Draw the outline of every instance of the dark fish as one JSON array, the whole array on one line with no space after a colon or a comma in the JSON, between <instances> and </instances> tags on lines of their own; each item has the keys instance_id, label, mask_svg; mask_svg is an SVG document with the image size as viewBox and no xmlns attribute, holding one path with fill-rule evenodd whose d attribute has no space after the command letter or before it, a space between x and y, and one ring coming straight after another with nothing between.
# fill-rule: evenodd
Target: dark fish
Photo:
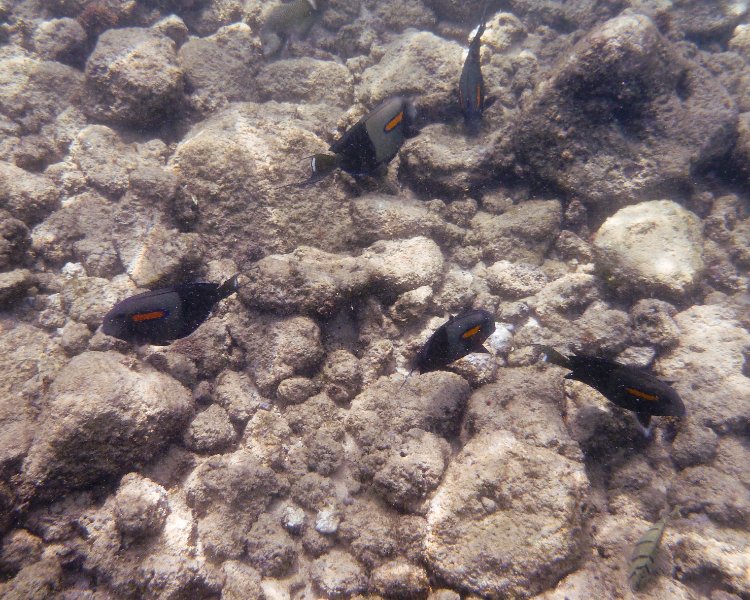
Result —
<instances>
[{"instance_id":1,"label":"dark fish","mask_svg":"<svg viewBox=\"0 0 750 600\"><path fill-rule=\"evenodd\" d=\"M479 27L476 34L470 43L469 50L462 69L459 82L459 104L464 117L465 125L468 133L475 135L479 130L484 109L491 105L492 100L485 97L485 89L483 77L481 70L480 55L481 37L486 29L486 10L489 3L485 3Z\"/></svg>"},{"instance_id":2,"label":"dark fish","mask_svg":"<svg viewBox=\"0 0 750 600\"><path fill-rule=\"evenodd\" d=\"M105 334L128 341L158 345L166 345L174 340L188 336L200 326L209 316L213 308L218 302L232 294L238 289L238 274L221 284L202 282L190 283L143 293L128 298L115 305L105 316L102 329Z\"/></svg>"},{"instance_id":3,"label":"dark fish","mask_svg":"<svg viewBox=\"0 0 750 600\"><path fill-rule=\"evenodd\" d=\"M413 366L421 373L437 370L471 353L489 353L482 343L495 331L494 317L485 310L478 309L468 311L452 317L435 331L418 353Z\"/></svg>"},{"instance_id":4,"label":"dark fish","mask_svg":"<svg viewBox=\"0 0 750 600\"><path fill-rule=\"evenodd\" d=\"M681 417L685 415L685 407L679 395L669 384L642 370L606 359L582 354L575 354L570 357L566 357L550 347L540 346L548 361L571 371L564 378L580 381L592 387L616 405L634 412L639 422L648 434L651 416L674 416Z\"/></svg>"},{"instance_id":5,"label":"dark fish","mask_svg":"<svg viewBox=\"0 0 750 600\"><path fill-rule=\"evenodd\" d=\"M292 36L305 36L314 23L317 10L317 4L315 0L294 0L278 5L269 11L262 28L261 37L265 56L272 55L279 51L286 40Z\"/></svg>"},{"instance_id":6,"label":"dark fish","mask_svg":"<svg viewBox=\"0 0 750 600\"><path fill-rule=\"evenodd\" d=\"M652 568L657 556L663 534L670 518L679 514L679 510L676 507L672 512L667 514L651 526L635 545L630 561L630 565L628 579L632 590L637 591L641 589L652 572Z\"/></svg>"},{"instance_id":7,"label":"dark fish","mask_svg":"<svg viewBox=\"0 0 750 600\"><path fill-rule=\"evenodd\" d=\"M338 168L356 176L371 175L380 167L390 162L397 153L406 139L419 133L415 128L416 110L411 100L400 97L393 97L386 100L366 115L344 133L341 138L332 144L329 149L335 155L319 154L312 157L311 162L313 177L327 174Z\"/></svg>"}]
</instances>

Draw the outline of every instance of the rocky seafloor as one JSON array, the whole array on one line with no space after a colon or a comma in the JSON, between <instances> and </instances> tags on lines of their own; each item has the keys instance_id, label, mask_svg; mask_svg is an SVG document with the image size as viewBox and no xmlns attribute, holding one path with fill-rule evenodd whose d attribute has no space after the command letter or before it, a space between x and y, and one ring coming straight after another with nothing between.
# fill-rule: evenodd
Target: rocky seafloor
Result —
<instances>
[{"instance_id":1,"label":"rocky seafloor","mask_svg":"<svg viewBox=\"0 0 750 600\"><path fill-rule=\"evenodd\" d=\"M599 599L636 597L628 586L628 561L635 541L671 506L680 510L666 530L653 577L637 598L750 600L750 18L745 2L679 0L492 1L480 56L488 93L495 98L478 137L466 136L456 108L456 87L470 31L478 22L483 0L327 0L307 37L291 40L277 57L264 56L260 32L269 3L258 0L0 0L0 595L4 598L116 599L395 598L478 598ZM167 347L134 347L100 332L102 317L117 301L142 290L194 279L220 281L238 271L242 286L196 333ZM359 181L340 172L312 187L288 186L308 176L306 156L325 150L340 131L393 93L412 96L423 121L422 133L406 142L383 178ZM538 362L531 345L540 343L616 358L668 379L686 402L685 419L656 418L652 438L645 438L632 417L585 385L563 379L564 370ZM419 346L450 315L473 306L495 312L491 355L470 355L443 371L404 378Z\"/></svg>"}]
</instances>

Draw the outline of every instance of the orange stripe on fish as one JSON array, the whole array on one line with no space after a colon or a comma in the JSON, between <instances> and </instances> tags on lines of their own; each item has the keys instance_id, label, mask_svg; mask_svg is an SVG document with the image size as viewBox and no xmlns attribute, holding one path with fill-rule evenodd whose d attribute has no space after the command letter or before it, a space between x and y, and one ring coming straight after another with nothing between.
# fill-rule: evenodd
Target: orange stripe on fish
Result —
<instances>
[{"instance_id":1,"label":"orange stripe on fish","mask_svg":"<svg viewBox=\"0 0 750 600\"><path fill-rule=\"evenodd\" d=\"M401 111L388 122L385 126L385 131L388 132L392 131L402 120L404 115L403 111Z\"/></svg>"},{"instance_id":2,"label":"orange stripe on fish","mask_svg":"<svg viewBox=\"0 0 750 600\"><path fill-rule=\"evenodd\" d=\"M625 391L629 393L634 396L647 401L659 401L659 395L650 394L641 391L635 388L625 388Z\"/></svg>"},{"instance_id":3,"label":"orange stripe on fish","mask_svg":"<svg viewBox=\"0 0 750 600\"><path fill-rule=\"evenodd\" d=\"M477 325L463 333L461 337L464 339L468 339L476 334L481 330L481 326Z\"/></svg>"},{"instance_id":4,"label":"orange stripe on fish","mask_svg":"<svg viewBox=\"0 0 750 600\"><path fill-rule=\"evenodd\" d=\"M481 109L481 85L478 84L476 87L476 107L477 109Z\"/></svg>"},{"instance_id":5,"label":"orange stripe on fish","mask_svg":"<svg viewBox=\"0 0 750 600\"><path fill-rule=\"evenodd\" d=\"M158 319L163 317L166 313L163 311L157 310L159 311L155 311L144 313L140 313L134 314L130 319L135 322L140 322Z\"/></svg>"}]
</instances>

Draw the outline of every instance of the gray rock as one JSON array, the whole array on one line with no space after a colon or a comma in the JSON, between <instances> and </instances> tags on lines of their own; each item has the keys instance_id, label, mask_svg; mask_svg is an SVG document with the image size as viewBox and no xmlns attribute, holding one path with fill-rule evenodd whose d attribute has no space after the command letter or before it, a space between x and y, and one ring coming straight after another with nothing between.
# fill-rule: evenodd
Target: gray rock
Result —
<instances>
[{"instance_id":1,"label":"gray rock","mask_svg":"<svg viewBox=\"0 0 750 600\"><path fill-rule=\"evenodd\" d=\"M193 102L204 108L220 106L228 101L248 100L257 94L257 84L255 79L261 64L262 54L258 38L246 23L234 23L220 29L210 36L192 38L181 47L178 54L180 66L184 69L186 87L193 97Z\"/></svg>"},{"instance_id":2,"label":"gray rock","mask_svg":"<svg viewBox=\"0 0 750 600\"><path fill-rule=\"evenodd\" d=\"M737 117L733 102L722 85L704 68L684 57L679 50L663 37L649 17L638 14L625 14L603 23L580 40L565 61L560 61L547 78L538 84L514 126L514 134L500 138L496 162L500 166L507 158L505 149L512 149L516 161L588 205L597 206L604 214L611 208L653 197L661 187L679 181L689 182L694 168L724 154L733 143Z\"/></svg>"},{"instance_id":3,"label":"gray rock","mask_svg":"<svg viewBox=\"0 0 750 600\"><path fill-rule=\"evenodd\" d=\"M666 302L651 298L640 300L634 304L630 312L630 316L633 327L632 341L636 344L650 344L660 347L671 347L678 343L680 332L673 319L677 311L675 307Z\"/></svg>"},{"instance_id":4,"label":"gray rock","mask_svg":"<svg viewBox=\"0 0 750 600\"><path fill-rule=\"evenodd\" d=\"M222 563L221 568L223 576L223 585L221 589L221 594L222 600L261 600L265 598L261 586L261 576L257 570L241 561L235 560L229 560Z\"/></svg>"},{"instance_id":5,"label":"gray rock","mask_svg":"<svg viewBox=\"0 0 750 600\"><path fill-rule=\"evenodd\" d=\"M16 269L12 271L0 273L0 309L7 309L21 300L25 295L28 289L35 285L36 279L30 271L26 269Z\"/></svg>"},{"instance_id":6,"label":"gray rock","mask_svg":"<svg viewBox=\"0 0 750 600\"><path fill-rule=\"evenodd\" d=\"M339 426L341 422L341 409L323 392L310 398L300 405L289 406L284 413L285 418L294 432L301 435L309 435L315 432L325 425L330 426Z\"/></svg>"},{"instance_id":7,"label":"gray rock","mask_svg":"<svg viewBox=\"0 0 750 600\"><path fill-rule=\"evenodd\" d=\"M88 277L76 271L65 282L61 295L62 303L70 318L87 325L92 329L100 326L106 313L118 302L134 293L134 289L128 278L120 278L113 281L98 277Z\"/></svg>"},{"instance_id":8,"label":"gray rock","mask_svg":"<svg viewBox=\"0 0 750 600\"><path fill-rule=\"evenodd\" d=\"M750 388L744 374L745 354L750 346L750 333L740 325L734 312L730 308L718 305L697 305L675 315L674 320L681 332L679 345L656 360L655 372L662 377L674 381L673 386L682 397L688 413L696 423L710 427L718 433L733 431L744 431L750 422Z\"/></svg>"},{"instance_id":9,"label":"gray rock","mask_svg":"<svg viewBox=\"0 0 750 600\"><path fill-rule=\"evenodd\" d=\"M226 509L235 522L239 513L247 516L251 522L261 514L273 499L288 492L288 482L269 468L263 465L246 449L241 449L233 453L209 457L192 472L185 485L188 502L199 514L204 514L208 510ZM233 510L236 516L231 516Z\"/></svg>"},{"instance_id":10,"label":"gray rock","mask_svg":"<svg viewBox=\"0 0 750 600\"><path fill-rule=\"evenodd\" d=\"M386 294L400 293L426 285L435 287L442 278L444 259L439 246L431 240L420 236L404 240L383 241L375 242L362 253L361 258L368 265L372 272L372 282L376 290Z\"/></svg>"},{"instance_id":11,"label":"gray rock","mask_svg":"<svg viewBox=\"0 0 750 600\"><path fill-rule=\"evenodd\" d=\"M562 210L559 201L532 200L515 205L501 215L490 215L480 211L472 220L472 228L477 234L484 258L490 261L507 260L511 262L522 262L530 264L541 264L545 253L552 245L559 230L562 217Z\"/></svg>"},{"instance_id":12,"label":"gray rock","mask_svg":"<svg viewBox=\"0 0 750 600\"><path fill-rule=\"evenodd\" d=\"M260 390L264 393L270 393L283 380L318 365L324 355L318 326L311 318L298 316L272 322L264 332L250 331L241 341L250 357L250 370Z\"/></svg>"},{"instance_id":13,"label":"gray rock","mask_svg":"<svg viewBox=\"0 0 750 600\"><path fill-rule=\"evenodd\" d=\"M2 549L0 552L0 563L4 571L15 573L19 571L24 567L33 564L41 559L44 547L43 540L24 529L14 529L3 538Z\"/></svg>"},{"instance_id":14,"label":"gray rock","mask_svg":"<svg viewBox=\"0 0 750 600\"><path fill-rule=\"evenodd\" d=\"M439 484L448 459L449 449L447 442L438 436L418 429L414 429L408 432L403 445L391 448L387 454L383 466L376 474L373 480L373 488L391 504L407 512L428 496Z\"/></svg>"},{"instance_id":15,"label":"gray rock","mask_svg":"<svg viewBox=\"0 0 750 600\"><path fill-rule=\"evenodd\" d=\"M226 410L232 422L244 426L251 417L260 408L264 401L254 384L247 375L233 371L224 371L217 377L213 396L216 402Z\"/></svg>"},{"instance_id":16,"label":"gray rock","mask_svg":"<svg viewBox=\"0 0 750 600\"><path fill-rule=\"evenodd\" d=\"M200 218L195 225L195 231L204 235L206 251L210 257L247 256L255 259L274 253L288 253L302 245L314 246L326 252L336 252L349 247L353 233L347 193L342 185L330 185L312 201L308 189L293 185L309 177L309 162L304 158L327 148L318 136L332 129L336 113L323 105L280 104L269 102L260 104L236 103L200 122L183 137L170 160L170 166L178 170L183 177L185 197L196 203ZM286 160L268 160L268 156L287 156ZM252 218L239 218L240 214L252 213ZM227 215L237 215L227 221Z\"/></svg>"},{"instance_id":17,"label":"gray rock","mask_svg":"<svg viewBox=\"0 0 750 600\"><path fill-rule=\"evenodd\" d=\"M270 62L261 69L255 82L260 99L265 101L321 103L331 106L350 107L353 99L353 78L348 68L338 62L318 60L310 57L302 57Z\"/></svg>"},{"instance_id":18,"label":"gray rock","mask_svg":"<svg viewBox=\"0 0 750 600\"><path fill-rule=\"evenodd\" d=\"M314 472L310 472L303 475L294 482L291 495L296 502L308 510L325 511L330 515L331 506L335 505L336 501L336 491L335 486L330 479Z\"/></svg>"},{"instance_id":19,"label":"gray rock","mask_svg":"<svg viewBox=\"0 0 750 600\"><path fill-rule=\"evenodd\" d=\"M315 526L315 530L324 535L332 535L336 533L338 529L340 521L340 517L338 513L335 509L326 508L319 511L316 517Z\"/></svg>"},{"instance_id":20,"label":"gray rock","mask_svg":"<svg viewBox=\"0 0 750 600\"><path fill-rule=\"evenodd\" d=\"M689 418L684 420L672 446L672 458L680 469L707 463L713 459L717 452L718 436L709 428L695 423Z\"/></svg>"},{"instance_id":21,"label":"gray rock","mask_svg":"<svg viewBox=\"0 0 750 600\"><path fill-rule=\"evenodd\" d=\"M600 271L604 272L613 286L619 289L626 289L640 295L665 295L669 297L683 297L697 284L704 267L701 252L702 243L701 224L697 216L669 200L655 200L624 208L605 221L596 234L594 241L597 265Z\"/></svg>"},{"instance_id":22,"label":"gray rock","mask_svg":"<svg viewBox=\"0 0 750 600\"><path fill-rule=\"evenodd\" d=\"M311 247L301 246L290 254L267 256L253 265L247 273L249 282L239 290L239 296L243 303L253 308L285 314L296 312L314 315L329 316L339 307L364 289L371 278L362 260L343 255L330 254Z\"/></svg>"},{"instance_id":23,"label":"gray rock","mask_svg":"<svg viewBox=\"0 0 750 600\"><path fill-rule=\"evenodd\" d=\"M387 598L402 598L406 599L424 596L430 589L430 585L428 575L424 567L400 560L396 560L385 563L374 570L371 575L370 584L376 592Z\"/></svg>"},{"instance_id":24,"label":"gray rock","mask_svg":"<svg viewBox=\"0 0 750 600\"><path fill-rule=\"evenodd\" d=\"M438 214L430 210L426 204L418 200L406 197L396 197L380 194L371 193L351 200L351 216L358 240L363 244L370 244L378 240L391 239L401 239L416 235L431 237L433 233L441 230L444 226Z\"/></svg>"},{"instance_id":25,"label":"gray rock","mask_svg":"<svg viewBox=\"0 0 750 600\"><path fill-rule=\"evenodd\" d=\"M397 37L382 49L382 58L374 65L365 70L361 76L361 81L356 90L356 95L359 101L368 106L373 107L387 97L397 94L417 97L420 110L430 114L438 114L455 99L455 73L456 65L460 65L462 49L457 43L446 40L426 31L409 31Z\"/></svg>"},{"instance_id":26,"label":"gray rock","mask_svg":"<svg viewBox=\"0 0 750 600\"><path fill-rule=\"evenodd\" d=\"M96 47L86 62L86 86L88 93L89 111L92 117L108 123L146 127L154 125L181 103L183 88L183 73L177 62L174 43L171 39L153 29L131 28L109 29L99 36ZM127 59L137 55L139 60Z\"/></svg>"},{"instance_id":27,"label":"gray rock","mask_svg":"<svg viewBox=\"0 0 750 600\"><path fill-rule=\"evenodd\" d=\"M124 535L134 539L157 535L163 528L169 513L169 507L166 490L161 486L146 478L136 473L129 473L123 477L115 496L114 516L117 528Z\"/></svg>"},{"instance_id":28,"label":"gray rock","mask_svg":"<svg viewBox=\"0 0 750 600\"><path fill-rule=\"evenodd\" d=\"M561 414L564 395L562 378L564 372L557 369L546 369L542 371L536 366L504 369L501 382L483 386L474 392L468 402L462 425L462 438L468 440L478 435L504 430L510 432L523 443L557 452L572 460L581 460L581 452L576 442L571 438Z\"/></svg>"},{"instance_id":29,"label":"gray rock","mask_svg":"<svg viewBox=\"0 0 750 600\"><path fill-rule=\"evenodd\" d=\"M22 467L22 491L25 496L51 497L63 490L89 485L105 477L118 475L125 469L152 458L186 425L192 408L190 393L172 378L157 372L135 373L128 368L126 359L113 352L87 352L72 359L61 371L52 383L48 405L39 422L34 439Z\"/></svg>"},{"instance_id":30,"label":"gray rock","mask_svg":"<svg viewBox=\"0 0 750 600\"><path fill-rule=\"evenodd\" d=\"M292 431L283 416L272 410L258 410L247 424L242 439L242 445L246 448L264 465L276 470L283 470L287 465L286 461L289 448L289 441L292 437Z\"/></svg>"},{"instance_id":31,"label":"gray rock","mask_svg":"<svg viewBox=\"0 0 750 600\"><path fill-rule=\"evenodd\" d=\"M303 377L291 377L282 381L278 386L276 391L276 395L278 399L287 404L300 404L318 392L319 388L316 382L310 379Z\"/></svg>"},{"instance_id":32,"label":"gray rock","mask_svg":"<svg viewBox=\"0 0 750 600\"><path fill-rule=\"evenodd\" d=\"M30 446L37 428L36 421L38 412L37 403L49 382L65 363L65 357L56 343L43 331L25 323L18 323L14 326L0 330L0 344L4 350L0 355L0 432L0 473L17 472L17 466L22 461ZM0 485L0 525L3 521L3 491Z\"/></svg>"},{"instance_id":33,"label":"gray rock","mask_svg":"<svg viewBox=\"0 0 750 600\"><path fill-rule=\"evenodd\" d=\"M281 577L287 574L297 559L297 551L294 541L278 522L278 520L269 514L263 514L253 525L246 537L246 551L249 562L264 576Z\"/></svg>"},{"instance_id":34,"label":"gray rock","mask_svg":"<svg viewBox=\"0 0 750 600\"><path fill-rule=\"evenodd\" d=\"M86 40L86 33L81 25L77 20L68 17L44 21L35 29L32 40L32 45L35 53L42 59L56 61L75 66L81 64L83 59Z\"/></svg>"},{"instance_id":35,"label":"gray rock","mask_svg":"<svg viewBox=\"0 0 750 600\"><path fill-rule=\"evenodd\" d=\"M547 277L541 269L532 265L522 264L514 264L505 260L501 260L488 267L485 272L487 283L491 291L503 298L515 299L532 295L543 289L547 282Z\"/></svg>"},{"instance_id":36,"label":"gray rock","mask_svg":"<svg viewBox=\"0 0 750 600\"><path fill-rule=\"evenodd\" d=\"M345 402L350 400L359 392L362 380L361 368L358 359L348 351L341 349L329 354L323 364L321 375L321 379L325 393L336 402Z\"/></svg>"},{"instance_id":37,"label":"gray rock","mask_svg":"<svg viewBox=\"0 0 750 600\"><path fill-rule=\"evenodd\" d=\"M52 61L40 61L24 55L4 55L0 59L0 114L9 122L10 128L8 133L13 136L22 136L39 133L45 125L54 125L64 119L66 110L79 103L83 90L84 79L82 74L74 68Z\"/></svg>"},{"instance_id":38,"label":"gray rock","mask_svg":"<svg viewBox=\"0 0 750 600\"><path fill-rule=\"evenodd\" d=\"M168 37L174 41L177 47L181 47L187 40L189 36L189 31L184 21L176 15L171 14L156 22L152 27L156 31Z\"/></svg>"},{"instance_id":39,"label":"gray rock","mask_svg":"<svg viewBox=\"0 0 750 600\"><path fill-rule=\"evenodd\" d=\"M217 453L229 447L235 442L236 434L226 410L217 404L213 404L207 409L194 417L184 435L184 444L191 450L201 453Z\"/></svg>"},{"instance_id":40,"label":"gray rock","mask_svg":"<svg viewBox=\"0 0 750 600\"><path fill-rule=\"evenodd\" d=\"M401 294L390 308L388 312L393 320L402 322L407 321L416 320L422 317L427 311L433 295L432 287L428 286L421 286L413 290L410 290Z\"/></svg>"},{"instance_id":41,"label":"gray rock","mask_svg":"<svg viewBox=\"0 0 750 600\"><path fill-rule=\"evenodd\" d=\"M688 513L704 512L715 522L731 528L746 529L750 524L750 499L747 488L734 478L708 466L697 466L684 469L672 481L668 491L669 504L680 506L681 510Z\"/></svg>"},{"instance_id":42,"label":"gray rock","mask_svg":"<svg viewBox=\"0 0 750 600\"><path fill-rule=\"evenodd\" d=\"M406 530L397 521L395 512L389 509L383 504L372 499L360 499L344 507L342 521L336 536L346 543L355 558L370 568L380 564L400 551L406 550Z\"/></svg>"},{"instance_id":43,"label":"gray rock","mask_svg":"<svg viewBox=\"0 0 750 600\"><path fill-rule=\"evenodd\" d=\"M335 432L329 430L329 428L322 428L306 438L305 443L308 468L325 476L330 476L340 467L344 459L344 453L342 445L340 441L336 439Z\"/></svg>"},{"instance_id":44,"label":"gray rock","mask_svg":"<svg viewBox=\"0 0 750 600\"><path fill-rule=\"evenodd\" d=\"M432 499L429 512L425 551L428 567L449 584L465 591L486 596L506 594L523 595L535 594L549 588L579 565L585 550L581 505L588 494L588 481L583 467L553 452L537 447L532 450L506 431L477 435L467 444L449 467L445 477ZM489 511L480 503L483 497L494 501L495 509ZM518 519L518 511L523 511L524 518Z\"/></svg>"},{"instance_id":45,"label":"gray rock","mask_svg":"<svg viewBox=\"0 0 750 600\"><path fill-rule=\"evenodd\" d=\"M4 269L24 262L27 256L27 251L31 244L31 241L28 229L24 223L18 219L13 217L6 211L0 211L0 268Z\"/></svg>"},{"instance_id":46,"label":"gray rock","mask_svg":"<svg viewBox=\"0 0 750 600\"><path fill-rule=\"evenodd\" d=\"M583 314L574 322L574 328L577 333L576 337L581 350L585 353L591 354L610 353L616 353L623 350L630 340L631 330L628 314L623 311L608 308L606 303L599 301L595 301L587 307Z\"/></svg>"},{"instance_id":47,"label":"gray rock","mask_svg":"<svg viewBox=\"0 0 750 600\"><path fill-rule=\"evenodd\" d=\"M311 579L320 590L330 598L340 598L349 597L360 592L364 592L367 588L367 580L364 570L350 554L341 550L332 550L331 552L315 560L311 568Z\"/></svg>"},{"instance_id":48,"label":"gray rock","mask_svg":"<svg viewBox=\"0 0 750 600\"><path fill-rule=\"evenodd\" d=\"M455 129L442 123L424 127L418 136L406 142L401 153L401 175L422 193L427 193L439 198L463 198L487 180L487 172L475 168L483 162L487 149L472 138L456 134ZM434 109L443 108L439 104Z\"/></svg>"},{"instance_id":49,"label":"gray rock","mask_svg":"<svg viewBox=\"0 0 750 600\"><path fill-rule=\"evenodd\" d=\"M0 584L0 595L11 600L42 599L54 596L62 587L63 572L59 560L55 558L47 558L26 566L12 579L6 583Z\"/></svg>"},{"instance_id":50,"label":"gray rock","mask_svg":"<svg viewBox=\"0 0 750 600\"><path fill-rule=\"evenodd\" d=\"M14 165L0 161L0 208L4 209L13 217L29 225L39 222L50 213L59 205L60 197L60 190L45 176L28 172Z\"/></svg>"},{"instance_id":51,"label":"gray rock","mask_svg":"<svg viewBox=\"0 0 750 600\"><path fill-rule=\"evenodd\" d=\"M304 525L306 516L304 510L293 505L288 505L283 508L281 519L281 524L286 530L295 535L300 534Z\"/></svg>"}]
</instances>

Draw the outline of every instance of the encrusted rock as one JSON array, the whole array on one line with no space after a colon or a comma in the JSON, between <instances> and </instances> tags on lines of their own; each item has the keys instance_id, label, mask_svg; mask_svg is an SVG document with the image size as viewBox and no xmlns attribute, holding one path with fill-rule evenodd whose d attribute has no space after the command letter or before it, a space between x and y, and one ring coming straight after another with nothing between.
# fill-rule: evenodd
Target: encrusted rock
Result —
<instances>
[{"instance_id":1,"label":"encrusted rock","mask_svg":"<svg viewBox=\"0 0 750 600\"><path fill-rule=\"evenodd\" d=\"M192 409L191 393L173 379L159 372L135 373L128 368L124 358L113 352L87 352L73 358L55 379L51 386L49 403L37 427L35 439L23 464L22 477L23 494L49 497L72 487L83 487L106 477L119 474L126 468L149 459L184 427Z\"/></svg>"},{"instance_id":2,"label":"encrusted rock","mask_svg":"<svg viewBox=\"0 0 750 600\"><path fill-rule=\"evenodd\" d=\"M444 261L443 255L437 244L428 238L420 237L415 237L405 240L383 241L375 242L363 252L362 258L372 271L372 284L387 294L399 293L426 285L435 286L442 277Z\"/></svg>"},{"instance_id":3,"label":"encrusted rock","mask_svg":"<svg viewBox=\"0 0 750 600\"><path fill-rule=\"evenodd\" d=\"M272 61L264 65L254 82L261 100L266 101L320 103L332 106L348 107L352 104L353 94L353 80L352 75L347 67L337 62L319 60L309 57Z\"/></svg>"},{"instance_id":4,"label":"encrusted rock","mask_svg":"<svg viewBox=\"0 0 750 600\"><path fill-rule=\"evenodd\" d=\"M420 235L430 237L433 232L440 230L443 226L438 214L430 210L423 202L407 197L397 197L381 194L367 194L351 200L351 215L357 237L362 244L370 244L377 240L405 238L409 236Z\"/></svg>"},{"instance_id":5,"label":"encrusted rock","mask_svg":"<svg viewBox=\"0 0 750 600\"><path fill-rule=\"evenodd\" d=\"M349 553L341 550L334 550L314 561L311 568L311 579L319 589L330 598L340 598L349 597L366 590L367 582L365 571Z\"/></svg>"},{"instance_id":6,"label":"encrusted rock","mask_svg":"<svg viewBox=\"0 0 750 600\"><path fill-rule=\"evenodd\" d=\"M315 248L303 246L286 255L270 255L255 263L247 273L249 281L239 292L240 299L250 307L286 314L296 312L325 316L331 314L344 302L361 291L369 281L369 274L360 259L327 253Z\"/></svg>"},{"instance_id":7,"label":"encrusted rock","mask_svg":"<svg viewBox=\"0 0 750 600\"><path fill-rule=\"evenodd\" d=\"M60 199L60 192L50 180L43 175L28 172L21 168L11 164L0 161L0 208L4 209L13 217L29 225L39 222L58 206Z\"/></svg>"},{"instance_id":8,"label":"encrusted rock","mask_svg":"<svg viewBox=\"0 0 750 600\"><path fill-rule=\"evenodd\" d=\"M540 291L547 284L547 277L541 269L532 265L511 263L506 260L501 260L486 268L487 283L491 291L503 298L519 298L532 295Z\"/></svg>"},{"instance_id":9,"label":"encrusted rock","mask_svg":"<svg viewBox=\"0 0 750 600\"><path fill-rule=\"evenodd\" d=\"M123 477L115 497L114 517L117 528L122 533L133 538L139 538L158 534L164 526L169 512L169 508L166 490L161 486L146 478L136 473L130 473Z\"/></svg>"},{"instance_id":10,"label":"encrusted rock","mask_svg":"<svg viewBox=\"0 0 750 600\"><path fill-rule=\"evenodd\" d=\"M173 40L154 30L138 28L109 29L99 36L96 47L86 62L86 85L90 95L89 112L95 117L110 123L140 126L152 126L180 103L183 89L183 73L178 64Z\"/></svg>"},{"instance_id":11,"label":"encrusted rock","mask_svg":"<svg viewBox=\"0 0 750 600\"><path fill-rule=\"evenodd\" d=\"M388 453L383 466L376 474L373 480L374 489L390 503L397 507L407 510L425 498L439 483L446 465L449 449L446 441L434 434L418 429L408 431L404 444L399 447L393 447Z\"/></svg>"},{"instance_id":12,"label":"encrusted rock","mask_svg":"<svg viewBox=\"0 0 750 600\"><path fill-rule=\"evenodd\" d=\"M263 335L249 336L243 340L251 354L250 370L261 390L266 392L277 386L279 382L318 364L323 357L319 326L311 318L298 316L273 322Z\"/></svg>"},{"instance_id":13,"label":"encrusted rock","mask_svg":"<svg viewBox=\"0 0 750 600\"><path fill-rule=\"evenodd\" d=\"M426 560L432 570L450 584L468 592L487 596L536 594L551 587L565 575L575 570L583 557L585 545L581 507L588 492L588 482L583 466L545 449L529 447L507 432L496 432L476 436L467 444L449 467L445 477L432 499L427 517L428 530L425 542ZM517 518L520 510L524 518ZM482 500L493 500L483 504Z\"/></svg>"},{"instance_id":14,"label":"encrusted rock","mask_svg":"<svg viewBox=\"0 0 750 600\"><path fill-rule=\"evenodd\" d=\"M502 148L512 148L517 162L531 169L536 176L551 181L586 204L604 209L631 203L653 196L662 185L673 185L676 180L689 183L695 166L721 156L733 144L737 115L735 107L725 88L703 67L687 59L661 35L653 22L643 14L623 14L600 25L581 39L572 51L551 70L549 77L538 84L514 126L515 133L497 140ZM500 165L505 159L501 150L498 155Z\"/></svg>"},{"instance_id":15,"label":"encrusted rock","mask_svg":"<svg viewBox=\"0 0 750 600\"><path fill-rule=\"evenodd\" d=\"M44 546L41 539L24 529L15 529L9 533L3 538L2 549L0 552L0 564L4 570L15 573L24 567L38 561L42 556Z\"/></svg>"},{"instance_id":16,"label":"encrusted rock","mask_svg":"<svg viewBox=\"0 0 750 600\"><path fill-rule=\"evenodd\" d=\"M35 279L32 273L26 269L16 269L12 271L0 273L0 308L6 309L22 299L28 289L34 285Z\"/></svg>"},{"instance_id":17,"label":"encrusted rock","mask_svg":"<svg viewBox=\"0 0 750 600\"><path fill-rule=\"evenodd\" d=\"M627 289L639 295L655 294L681 298L695 286L704 268L701 252L702 243L701 224L697 216L669 200L656 200L641 203L624 208L605 221L596 234L594 241L598 266L616 288Z\"/></svg>"},{"instance_id":18,"label":"encrusted rock","mask_svg":"<svg viewBox=\"0 0 750 600\"><path fill-rule=\"evenodd\" d=\"M709 428L687 419L683 422L672 447L672 458L680 469L710 462L716 454L718 443L718 436Z\"/></svg>"},{"instance_id":19,"label":"encrusted rock","mask_svg":"<svg viewBox=\"0 0 750 600\"><path fill-rule=\"evenodd\" d=\"M633 342L641 344L652 344L659 347L670 347L676 345L679 339L680 331L673 319L677 311L675 307L666 302L651 298L638 301L631 309L630 316L633 327L633 332L632 336Z\"/></svg>"},{"instance_id":20,"label":"encrusted rock","mask_svg":"<svg viewBox=\"0 0 750 600\"><path fill-rule=\"evenodd\" d=\"M562 217L562 208L558 201L529 200L515 205L501 215L492 215L480 211L472 220L472 227L476 232L485 259L492 261L506 260L513 262L524 262L530 264L541 264L544 254L553 243L559 229Z\"/></svg>"},{"instance_id":21,"label":"encrusted rock","mask_svg":"<svg viewBox=\"0 0 750 600\"><path fill-rule=\"evenodd\" d=\"M407 599L420 597L427 593L430 588L428 575L424 567L399 560L395 560L384 564L374 570L371 576L370 584L376 592L388 598L402 598Z\"/></svg>"},{"instance_id":22,"label":"encrusted rock","mask_svg":"<svg viewBox=\"0 0 750 600\"><path fill-rule=\"evenodd\" d=\"M190 424L184 435L185 446L196 452L216 453L232 445L236 438L236 434L226 410L217 404L213 404L207 409L196 416Z\"/></svg>"},{"instance_id":23,"label":"encrusted rock","mask_svg":"<svg viewBox=\"0 0 750 600\"><path fill-rule=\"evenodd\" d=\"M181 46L178 56L180 66L184 69L186 86L193 97L193 101L200 108L209 108L219 106L228 101L249 100L254 96L256 84L255 79L261 64L262 54L258 38L246 23L233 23L206 37L194 37Z\"/></svg>"}]
</instances>

